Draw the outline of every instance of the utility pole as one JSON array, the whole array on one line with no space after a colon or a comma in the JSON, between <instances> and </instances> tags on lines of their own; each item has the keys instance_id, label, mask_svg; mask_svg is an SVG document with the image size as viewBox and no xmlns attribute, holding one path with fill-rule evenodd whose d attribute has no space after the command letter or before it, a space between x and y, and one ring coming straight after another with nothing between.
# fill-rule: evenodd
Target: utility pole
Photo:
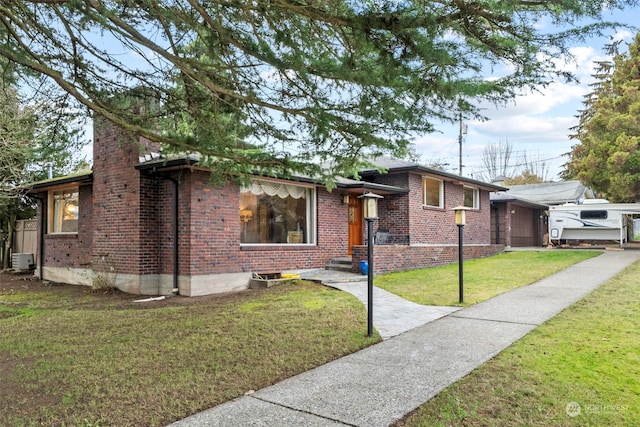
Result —
<instances>
[{"instance_id":1,"label":"utility pole","mask_svg":"<svg viewBox=\"0 0 640 427\"><path fill-rule=\"evenodd\" d=\"M460 112L459 115L459 175L462 176L462 171L463 167L462 160L462 152L463 134L467 134L467 126L463 124L462 117L462 112Z\"/></svg>"}]
</instances>

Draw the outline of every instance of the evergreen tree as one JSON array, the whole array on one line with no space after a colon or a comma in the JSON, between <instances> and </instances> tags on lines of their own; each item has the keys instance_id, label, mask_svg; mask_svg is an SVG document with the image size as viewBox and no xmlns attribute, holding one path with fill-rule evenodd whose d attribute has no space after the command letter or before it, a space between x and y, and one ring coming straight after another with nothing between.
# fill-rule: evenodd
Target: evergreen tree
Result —
<instances>
[{"instance_id":1,"label":"evergreen tree","mask_svg":"<svg viewBox=\"0 0 640 427\"><path fill-rule=\"evenodd\" d=\"M46 178L49 167L60 175L72 170L79 159L74 156L83 144L81 137L81 124L75 121L75 117L65 100L69 98L69 94L62 94L55 103L53 96L23 99L16 88L10 85L0 86L0 163L0 249L0 268L7 268L12 242L12 230L16 220L32 218L35 214L35 207L32 201L24 197L26 184L33 181ZM9 67L3 67L6 73L10 72Z\"/></svg>"},{"instance_id":2,"label":"evergreen tree","mask_svg":"<svg viewBox=\"0 0 640 427\"><path fill-rule=\"evenodd\" d=\"M317 176L321 171L317 165L329 160L335 169L325 176L328 185L335 173L353 176L359 167L358 160L383 153L405 158L410 137L432 131L439 120L456 121L460 113L469 119L483 116L472 101L507 102L523 89L574 77L556 67L557 59L569 59L571 42L599 35L612 25L600 22L604 3L592 0L419 1L327 0L323 1L119 0L2 0L0 6L0 56L35 73L45 75L88 108L132 132L183 151L201 152L210 167L241 177L256 169L266 173L303 172ZM154 107L131 112L131 103L118 95L138 87ZM638 0L609 0L606 10L635 6ZM542 20L556 30L540 32ZM486 69L496 70L493 76L484 75Z\"/></svg>"},{"instance_id":3,"label":"evergreen tree","mask_svg":"<svg viewBox=\"0 0 640 427\"><path fill-rule=\"evenodd\" d=\"M0 88L0 103L2 107L0 111L0 193L9 196L14 194L17 186L27 181L29 172L27 166L34 155L34 137L33 130L36 117L31 110L22 107L16 90L11 87Z\"/></svg>"},{"instance_id":4,"label":"evergreen tree","mask_svg":"<svg viewBox=\"0 0 640 427\"><path fill-rule=\"evenodd\" d=\"M613 202L638 202L640 198L640 32L626 54L618 53L614 56L612 63L600 63L596 75L597 81L593 93L587 96L584 109L580 116L580 121L574 136L580 142L573 146L564 174L565 178L573 177L592 187L597 192Z\"/></svg>"}]
</instances>

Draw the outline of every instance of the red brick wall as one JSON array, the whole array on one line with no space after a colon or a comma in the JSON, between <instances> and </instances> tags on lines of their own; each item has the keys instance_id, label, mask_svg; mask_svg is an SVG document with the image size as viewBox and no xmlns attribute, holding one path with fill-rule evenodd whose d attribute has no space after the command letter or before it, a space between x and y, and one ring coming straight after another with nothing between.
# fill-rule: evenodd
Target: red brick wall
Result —
<instances>
[{"instance_id":1,"label":"red brick wall","mask_svg":"<svg viewBox=\"0 0 640 427\"><path fill-rule=\"evenodd\" d=\"M154 274L159 272L160 265L159 252L159 243L161 236L158 232L160 224L159 223L161 216L172 216L171 211L166 212L159 211L160 178L143 175L139 177L140 187L139 199L140 201L140 215L137 219L139 226L139 243L140 247L139 268L140 274Z\"/></svg>"},{"instance_id":2,"label":"red brick wall","mask_svg":"<svg viewBox=\"0 0 640 427\"><path fill-rule=\"evenodd\" d=\"M347 206L342 204L342 196L337 192L329 193L322 188L316 189L317 222L316 227L316 245L289 245L241 246L240 239L242 228L239 216L240 202L240 187L233 183L223 187L211 185L206 171L184 169L182 173L174 172L170 177L179 181L178 234L179 274L189 276L229 273L290 270L312 268L323 268L331 258L347 255ZM173 210L174 184L166 179L158 178L157 197L154 208L157 213L157 221L150 220L148 227L152 233L151 226L156 227L151 237L157 248L157 272L165 274L173 274Z\"/></svg>"},{"instance_id":3,"label":"red brick wall","mask_svg":"<svg viewBox=\"0 0 640 427\"><path fill-rule=\"evenodd\" d=\"M455 215L453 208L463 204L463 186L449 182L444 182L444 204L442 209L423 206L422 183L422 175L417 173L397 173L399 174L380 175L375 177L375 182L409 189L408 195L390 195L381 200L379 206L379 219L373 228L388 228L392 234L410 234L410 244L450 244L457 241L458 232L454 220ZM472 244L490 244L491 228L489 192L480 190L479 195L480 201L478 210L471 210L466 212L465 240Z\"/></svg>"},{"instance_id":4,"label":"red brick wall","mask_svg":"<svg viewBox=\"0 0 640 427\"><path fill-rule=\"evenodd\" d=\"M93 221L93 268L100 270L105 264L115 268L116 272L130 274L144 274L155 273L158 265L155 214L155 208L157 193L151 178L141 176L135 165L139 163L139 156L147 152L159 150L159 145L140 138L137 139L100 117L95 117L94 122L93 170L94 174L93 189L94 194Z\"/></svg>"},{"instance_id":5,"label":"red brick wall","mask_svg":"<svg viewBox=\"0 0 640 427\"><path fill-rule=\"evenodd\" d=\"M93 206L92 185L84 185L79 188L78 234L50 234L46 232L43 239L44 243L44 266L49 267L80 268L89 268L91 260L92 244L92 211ZM43 205L45 212L48 212L48 200L47 193L43 193L45 200ZM50 217L48 214L44 215L40 212L40 220Z\"/></svg>"},{"instance_id":6,"label":"red brick wall","mask_svg":"<svg viewBox=\"0 0 640 427\"><path fill-rule=\"evenodd\" d=\"M194 275L243 271L238 269L239 260L235 254L238 250L240 233L239 206L239 187L231 184L223 187L209 185L209 173L195 171L185 173L182 178L180 186L180 274Z\"/></svg>"},{"instance_id":7,"label":"red brick wall","mask_svg":"<svg viewBox=\"0 0 640 427\"><path fill-rule=\"evenodd\" d=\"M174 185L170 180L159 177L157 181L158 194L157 207L157 228L155 232L157 237L158 251L158 273L165 274L173 274L173 252L174 248L173 235L174 201ZM177 191L180 197L179 204L179 229L184 219L185 209L182 209L186 202L184 195ZM179 252L188 250L188 239L180 241ZM173 174L168 177L175 179L180 179L178 174Z\"/></svg>"},{"instance_id":8,"label":"red brick wall","mask_svg":"<svg viewBox=\"0 0 640 427\"><path fill-rule=\"evenodd\" d=\"M388 228L391 233L409 233L411 246L403 245L376 245L374 249L374 270L376 274L388 272L431 267L458 262L458 228L455 224L453 208L463 204L463 185L444 182L444 200L443 209L423 206L422 183L422 175L418 173L398 173L396 174L378 175L373 178L376 183L408 188L408 195L388 195L379 203L379 218L374 225L374 230L380 228ZM504 245L491 245L491 215L489 192L479 190L479 209L466 211L466 224L463 229L465 246L464 251L465 259L489 256L500 252L504 249ZM360 260L367 260L367 246L357 246L353 248L352 263L352 271L360 272Z\"/></svg>"},{"instance_id":9,"label":"red brick wall","mask_svg":"<svg viewBox=\"0 0 640 427\"><path fill-rule=\"evenodd\" d=\"M455 213L453 208L463 204L463 186L444 181L444 204L442 209L423 206L422 197L422 177L418 175L411 175L410 183L411 213L411 243L422 244L449 244L457 242L458 230L455 224ZM490 211L489 192L479 190L480 206L479 210L470 210L466 211L465 240L471 244L490 244Z\"/></svg>"},{"instance_id":10,"label":"red brick wall","mask_svg":"<svg viewBox=\"0 0 640 427\"><path fill-rule=\"evenodd\" d=\"M232 183L222 187L209 185L209 173L194 171L185 174L180 185L181 210L180 217L180 274L197 275L224 273L279 271L293 269L322 268L334 257L347 255L347 206L341 203L342 199L340 193L329 193L321 188L317 189L316 205L318 211L316 229L317 245L294 245L290 244L257 246L240 246L241 222L239 217L240 197L240 187Z\"/></svg>"}]
</instances>

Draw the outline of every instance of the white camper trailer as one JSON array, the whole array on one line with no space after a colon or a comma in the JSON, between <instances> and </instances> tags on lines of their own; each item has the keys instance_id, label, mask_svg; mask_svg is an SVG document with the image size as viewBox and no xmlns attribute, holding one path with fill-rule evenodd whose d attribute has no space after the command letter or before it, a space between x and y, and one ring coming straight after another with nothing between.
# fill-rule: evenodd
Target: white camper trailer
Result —
<instances>
[{"instance_id":1,"label":"white camper trailer","mask_svg":"<svg viewBox=\"0 0 640 427\"><path fill-rule=\"evenodd\" d=\"M627 242L628 224L634 216L640 216L640 203L624 204L611 204L605 201L595 201L591 203L550 206L548 223L550 243L558 243L562 240L604 240L617 241L621 245Z\"/></svg>"}]
</instances>

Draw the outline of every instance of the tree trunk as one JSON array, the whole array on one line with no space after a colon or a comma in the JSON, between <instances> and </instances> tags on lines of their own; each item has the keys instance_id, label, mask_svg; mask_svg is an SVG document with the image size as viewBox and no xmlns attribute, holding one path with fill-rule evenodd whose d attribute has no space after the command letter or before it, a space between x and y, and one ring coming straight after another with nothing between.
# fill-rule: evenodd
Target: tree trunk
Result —
<instances>
[{"instance_id":1,"label":"tree trunk","mask_svg":"<svg viewBox=\"0 0 640 427\"><path fill-rule=\"evenodd\" d=\"M4 265L4 261L5 257L4 255L5 251L5 246L6 244L2 237L3 229L4 224L0 221L0 265Z\"/></svg>"},{"instance_id":2,"label":"tree trunk","mask_svg":"<svg viewBox=\"0 0 640 427\"><path fill-rule=\"evenodd\" d=\"M9 269L9 261L13 247L13 241L14 227L16 219L16 214L10 214L7 225L7 240L6 238L3 260L3 269Z\"/></svg>"}]
</instances>

